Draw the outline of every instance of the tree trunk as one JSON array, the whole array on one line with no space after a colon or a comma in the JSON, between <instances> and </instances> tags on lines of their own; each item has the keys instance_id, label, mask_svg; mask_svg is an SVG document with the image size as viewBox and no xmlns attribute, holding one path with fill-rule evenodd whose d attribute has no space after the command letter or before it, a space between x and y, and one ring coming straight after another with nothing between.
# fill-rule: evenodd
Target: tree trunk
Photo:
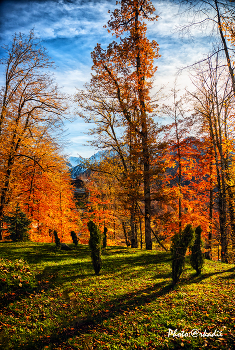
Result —
<instances>
[{"instance_id":1,"label":"tree trunk","mask_svg":"<svg viewBox=\"0 0 235 350\"><path fill-rule=\"evenodd\" d=\"M233 92L235 96L235 79L232 66L231 67L231 62L229 53L225 37L223 33L221 21L221 18L217 0L214 0L217 14L218 26L219 31L222 43L224 49L229 72L231 78L233 91Z\"/></svg>"},{"instance_id":2,"label":"tree trunk","mask_svg":"<svg viewBox=\"0 0 235 350\"><path fill-rule=\"evenodd\" d=\"M232 250L235 251L235 216L233 202L234 204L234 197L231 189L229 186L228 190L228 194L229 210L230 219L231 231L231 232Z\"/></svg>"},{"instance_id":3,"label":"tree trunk","mask_svg":"<svg viewBox=\"0 0 235 350\"><path fill-rule=\"evenodd\" d=\"M131 248L136 248L138 247L136 231L135 226L135 205L133 202L131 210Z\"/></svg>"},{"instance_id":4,"label":"tree trunk","mask_svg":"<svg viewBox=\"0 0 235 350\"><path fill-rule=\"evenodd\" d=\"M130 245L129 239L128 238L126 229L125 224L122 220L122 223L123 231L126 243L127 247L131 246Z\"/></svg>"},{"instance_id":5,"label":"tree trunk","mask_svg":"<svg viewBox=\"0 0 235 350\"><path fill-rule=\"evenodd\" d=\"M212 260L212 234L213 226L212 228L213 220L213 190L212 171L212 161L210 161L210 192L209 211L209 228L208 241L206 247L207 250L205 254L205 258L211 260Z\"/></svg>"},{"instance_id":6,"label":"tree trunk","mask_svg":"<svg viewBox=\"0 0 235 350\"><path fill-rule=\"evenodd\" d=\"M223 159L221 155L221 150L219 145L219 141L218 132L216 128L217 122L214 117L215 112L214 109L212 115L209 116L209 120L210 136L214 150L216 167L217 177L218 195L219 217L220 232L221 250L221 259L223 262L227 262L227 249L228 243L227 239L226 220L226 200L225 181L225 177L224 179L225 174L223 170ZM213 121L215 126L213 129ZM219 158L220 155L220 160Z\"/></svg>"},{"instance_id":7,"label":"tree trunk","mask_svg":"<svg viewBox=\"0 0 235 350\"><path fill-rule=\"evenodd\" d=\"M11 157L9 157L8 162L8 164L6 173L4 181L4 186L2 189L0 197L0 220L2 219L3 215L4 208L6 203L7 195L9 187L11 175L13 162L13 158Z\"/></svg>"},{"instance_id":8,"label":"tree trunk","mask_svg":"<svg viewBox=\"0 0 235 350\"><path fill-rule=\"evenodd\" d=\"M149 161L149 157L147 147L143 146L144 164L144 193L145 213L145 237L146 249L148 250L152 250L151 225L151 208L150 187L150 176L149 172L150 170ZM145 143L146 139L145 141L144 139L144 145Z\"/></svg>"},{"instance_id":9,"label":"tree trunk","mask_svg":"<svg viewBox=\"0 0 235 350\"><path fill-rule=\"evenodd\" d=\"M143 245L143 239L142 228L141 217L139 214L139 223L140 233L140 237L141 249L142 251Z\"/></svg>"}]
</instances>

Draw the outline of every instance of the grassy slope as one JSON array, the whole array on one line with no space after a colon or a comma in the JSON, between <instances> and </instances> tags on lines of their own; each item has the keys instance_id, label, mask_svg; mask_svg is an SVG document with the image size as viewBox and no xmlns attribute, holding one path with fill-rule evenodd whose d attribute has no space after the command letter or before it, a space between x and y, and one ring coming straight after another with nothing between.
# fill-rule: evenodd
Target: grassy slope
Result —
<instances>
[{"instance_id":1,"label":"grassy slope","mask_svg":"<svg viewBox=\"0 0 235 350\"><path fill-rule=\"evenodd\" d=\"M134 250L116 247L108 248L103 253L103 265L100 276L94 276L88 248L81 245L75 250L68 252L62 251L56 252L51 244L42 244L30 243L24 244L0 243L0 257L11 259L25 259L38 273L38 287L33 291L27 293L21 288L17 291L2 294L0 298L0 323L2 327L0 334L0 349L148 349L232 349L235 342L235 303L234 299L235 281L235 266L207 260L201 277L196 277L188 262L179 286L173 290L169 287L171 282L171 263L169 253L153 251ZM223 332L223 337L172 338L167 336L169 328L187 331L194 329Z\"/></svg>"}]
</instances>

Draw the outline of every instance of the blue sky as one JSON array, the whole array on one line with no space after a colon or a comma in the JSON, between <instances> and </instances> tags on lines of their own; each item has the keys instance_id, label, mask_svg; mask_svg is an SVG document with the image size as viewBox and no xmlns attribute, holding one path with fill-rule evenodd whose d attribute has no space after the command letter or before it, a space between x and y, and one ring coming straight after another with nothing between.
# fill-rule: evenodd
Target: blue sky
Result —
<instances>
[{"instance_id":1,"label":"blue sky","mask_svg":"<svg viewBox=\"0 0 235 350\"><path fill-rule=\"evenodd\" d=\"M54 73L58 84L66 93L74 94L77 88L82 88L85 83L89 81L92 63L90 54L98 42L105 48L114 38L103 27L107 22L109 18L108 10L113 10L116 6L116 0L6 0L2 0L0 4L0 46L10 42L15 32L21 32L27 34L34 28L36 36L41 38L43 46L47 48L50 57L54 60L57 67ZM158 69L155 79L155 88L159 89L163 84L166 90L172 88L178 69L191 64L205 57L210 47L210 38L205 36L204 32L198 29L194 29L193 38L188 36L181 37L175 27L188 23L186 16L179 15L179 7L176 1L165 0L152 0L159 18L157 24L151 23L148 28L148 39L154 39L159 43L161 58L157 60ZM95 153L95 149L89 146L84 146L91 137L84 134L90 127L82 120L77 118L71 123L66 123L68 144L65 148L65 153L74 156L88 157ZM190 84L189 76L186 70L178 77L178 84L182 89ZM0 70L0 85L4 83L3 68L1 65ZM0 57L4 50L0 49Z\"/></svg>"}]
</instances>

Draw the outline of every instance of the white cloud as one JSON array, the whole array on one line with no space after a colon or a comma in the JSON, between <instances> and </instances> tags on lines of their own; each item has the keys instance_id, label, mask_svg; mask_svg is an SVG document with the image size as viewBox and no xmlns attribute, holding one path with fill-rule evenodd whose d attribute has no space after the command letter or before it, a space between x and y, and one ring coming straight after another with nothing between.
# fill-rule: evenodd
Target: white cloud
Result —
<instances>
[{"instance_id":1,"label":"white cloud","mask_svg":"<svg viewBox=\"0 0 235 350\"><path fill-rule=\"evenodd\" d=\"M55 71L55 77L59 87L62 87L62 90L67 93L71 95L73 95L76 93L76 89L82 89L85 83L89 81L90 77L90 67L81 65L78 65L81 67L78 69L61 71Z\"/></svg>"},{"instance_id":2,"label":"white cloud","mask_svg":"<svg viewBox=\"0 0 235 350\"><path fill-rule=\"evenodd\" d=\"M10 42L12 34L20 31L27 34L34 26L36 35L43 39L43 45L47 47L58 68L55 72L55 77L58 85L63 87L63 91L70 94L74 94L77 88L82 88L85 83L89 81L92 63L90 53L98 42L103 43L108 43L115 39L102 26L107 23L109 17L108 10L116 7L116 1L76 1L72 2L38 1L11 1L11 8L7 5L8 1L5 0L2 13L8 21L3 21L2 30L2 43ZM209 42L199 27L193 29L192 33L195 37L194 41L187 36L182 38L174 28L188 24L188 18L178 15L179 6L169 0L162 1L152 0L160 19L155 23L151 22L148 26L148 38L155 39L159 44L161 57L156 62L158 69L155 80L155 91L162 85L166 85L168 89L173 88L175 77L179 69L200 60L205 57L210 48ZM90 127L81 120L66 125L70 134L71 145L66 148L73 155L83 149L81 145L89 138L81 133ZM191 84L187 70L183 70L178 79L179 86L183 88ZM84 147L86 154L90 152ZM3 75L0 79L4 83Z\"/></svg>"},{"instance_id":3,"label":"white cloud","mask_svg":"<svg viewBox=\"0 0 235 350\"><path fill-rule=\"evenodd\" d=\"M15 32L20 32L27 33L33 28L35 28L35 33L43 39L52 39L58 37L65 37L70 38L79 35L97 34L97 32L105 32L103 26L107 21L109 17L108 10L114 6L108 2L100 2L98 6L91 2L80 4L80 1L68 4L61 2L50 1L42 2L33 1L25 2L20 2L16 1L11 3L11 9L8 5L6 0L2 8L2 16L8 19L2 24L2 33L6 37L8 37Z\"/></svg>"}]
</instances>

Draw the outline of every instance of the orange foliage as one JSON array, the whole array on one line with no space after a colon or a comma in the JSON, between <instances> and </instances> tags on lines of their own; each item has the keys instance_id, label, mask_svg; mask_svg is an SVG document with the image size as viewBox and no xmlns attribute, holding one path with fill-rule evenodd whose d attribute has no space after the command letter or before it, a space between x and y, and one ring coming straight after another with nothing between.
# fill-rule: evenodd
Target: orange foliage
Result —
<instances>
[{"instance_id":1,"label":"orange foliage","mask_svg":"<svg viewBox=\"0 0 235 350\"><path fill-rule=\"evenodd\" d=\"M59 153L59 148L51 133L57 131L62 125L62 120L66 114L67 106L65 96L59 92L50 74L45 72L52 65L45 50L34 36L33 30L27 36L20 34L14 36L12 46L7 47L6 57L3 61L5 65L5 86L1 89L0 114L0 155L1 159L0 174L0 223L6 214L13 211L17 203L32 221L33 232L32 236L34 240L37 231L39 240L48 240L49 229L58 231L59 237L63 240L68 240L70 230L76 230L78 217L73 200L73 190L70 183L70 178L65 160Z\"/></svg>"},{"instance_id":2,"label":"orange foliage","mask_svg":"<svg viewBox=\"0 0 235 350\"><path fill-rule=\"evenodd\" d=\"M179 220L181 220L181 227L184 228L187 224L191 224L195 227L201 225L203 232L204 238L208 236L210 222L209 219L209 201L210 181L209 170L211 157L208 153L208 142L194 138L186 138L181 141L179 145L181 152L181 166L182 184L179 188L179 163L176 143L171 144L166 155L167 172L164 177L162 183L162 191L167 199L162 203L158 203L158 212L155 216L154 221L155 225L160 228L165 237L169 240L175 233L179 231ZM181 203L182 209L181 218L179 218L179 198L181 198ZM213 181L215 181L215 169L213 166Z\"/></svg>"},{"instance_id":3,"label":"orange foliage","mask_svg":"<svg viewBox=\"0 0 235 350\"><path fill-rule=\"evenodd\" d=\"M113 207L113 196L111 196L111 192L109 187L105 178L98 174L94 172L86 183L86 188L89 193L89 197L88 202L85 210L81 210L82 225L80 230L81 234L80 242L89 242L89 231L87 225L91 219L99 228L102 233L104 230L104 225L108 230L108 236L110 236L112 229L112 223L117 220L116 216L116 212Z\"/></svg>"}]
</instances>

